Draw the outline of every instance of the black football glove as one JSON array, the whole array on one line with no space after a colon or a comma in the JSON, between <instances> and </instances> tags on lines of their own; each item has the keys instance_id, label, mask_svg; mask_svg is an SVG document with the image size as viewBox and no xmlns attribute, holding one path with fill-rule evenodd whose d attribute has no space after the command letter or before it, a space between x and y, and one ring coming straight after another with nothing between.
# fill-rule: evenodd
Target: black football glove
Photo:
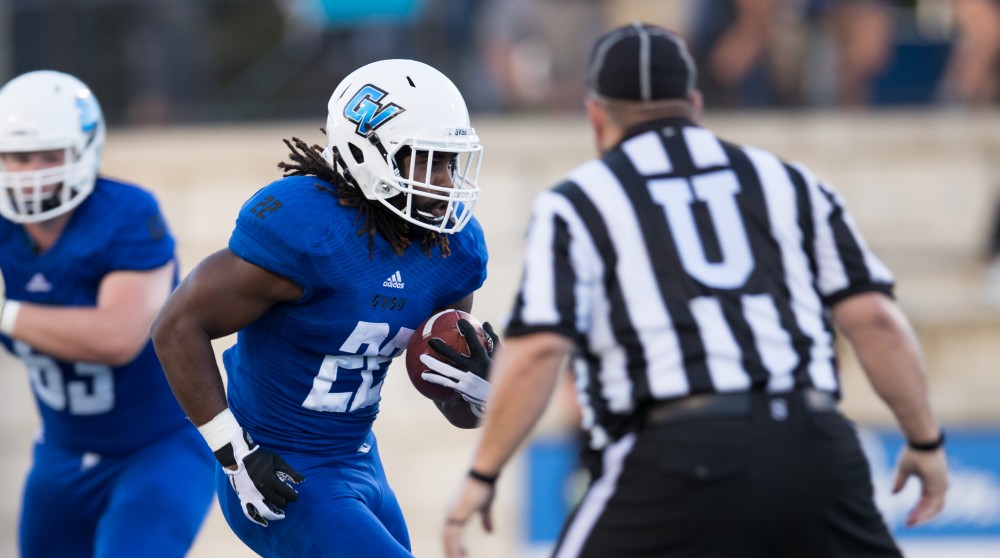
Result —
<instances>
[{"instance_id":1,"label":"black football glove","mask_svg":"<svg viewBox=\"0 0 1000 558\"><path fill-rule=\"evenodd\" d=\"M485 346L480 340L474 327L468 320L460 319L457 323L457 327L469 346L470 355L466 356L448 345L438 337L429 340L428 345L447 361L443 362L428 355L421 355L421 361L437 374L426 373L422 375L425 380L454 389L470 404L477 415L482 416L491 388L489 381L489 371L495 350L500 346L499 338L488 321L483 324L483 329L487 336Z\"/></svg>"},{"instance_id":2,"label":"black football glove","mask_svg":"<svg viewBox=\"0 0 1000 558\"><path fill-rule=\"evenodd\" d=\"M257 445L245 431L240 429L231 442L215 452L216 459L223 465L223 470L228 476L232 487L239 497L245 516L254 523L266 527L269 520L279 520L285 517L283 509L287 504L297 500L299 494L288 483L299 483L304 480L304 476L287 464L283 458Z\"/></svg>"}]
</instances>

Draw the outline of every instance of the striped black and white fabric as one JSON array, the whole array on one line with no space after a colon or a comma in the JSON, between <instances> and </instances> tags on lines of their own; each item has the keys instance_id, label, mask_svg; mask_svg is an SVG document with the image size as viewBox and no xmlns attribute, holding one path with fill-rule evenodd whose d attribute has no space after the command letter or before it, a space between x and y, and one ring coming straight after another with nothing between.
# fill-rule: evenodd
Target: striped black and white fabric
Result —
<instances>
[{"instance_id":1,"label":"striped black and white fabric","mask_svg":"<svg viewBox=\"0 0 1000 558\"><path fill-rule=\"evenodd\" d=\"M666 119L638 128L616 149L573 170L566 181L536 198L527 238L523 281L505 334L511 337L542 331L554 331L575 339L580 349L575 366L585 425L594 437L592 445L602 448L609 434L614 437L636 409L653 400L665 400L700 393L764 390L779 392L807 386L839 395L833 328L826 309L839 300L856 293L875 290L892 295L893 275L866 246L837 193L800 166L787 164L770 152L723 142L710 131L683 119Z\"/></svg>"}]
</instances>

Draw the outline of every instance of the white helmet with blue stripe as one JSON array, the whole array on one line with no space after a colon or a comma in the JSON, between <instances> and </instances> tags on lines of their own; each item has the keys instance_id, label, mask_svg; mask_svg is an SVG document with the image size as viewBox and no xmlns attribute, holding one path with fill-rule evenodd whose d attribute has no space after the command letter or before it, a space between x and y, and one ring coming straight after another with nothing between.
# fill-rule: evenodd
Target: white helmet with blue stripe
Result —
<instances>
[{"instance_id":1,"label":"white helmet with blue stripe","mask_svg":"<svg viewBox=\"0 0 1000 558\"><path fill-rule=\"evenodd\" d=\"M79 205L93 190L105 141L105 124L100 106L90 89L74 76L54 71L35 71L18 76L0 88L0 215L14 222L27 223L45 221L66 213ZM63 165L37 170L12 170L4 161L12 154L64 150Z\"/></svg>"}]
</instances>

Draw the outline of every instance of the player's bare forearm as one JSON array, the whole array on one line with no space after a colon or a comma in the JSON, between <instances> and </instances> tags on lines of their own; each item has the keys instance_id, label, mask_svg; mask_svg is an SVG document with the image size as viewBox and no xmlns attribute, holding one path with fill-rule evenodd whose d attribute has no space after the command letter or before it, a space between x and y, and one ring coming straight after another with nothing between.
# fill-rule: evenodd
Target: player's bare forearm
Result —
<instances>
[{"instance_id":1,"label":"player's bare forearm","mask_svg":"<svg viewBox=\"0 0 1000 558\"><path fill-rule=\"evenodd\" d=\"M118 271L110 273L102 279L95 306L58 306L23 303L19 314L15 337L39 351L63 360L105 364L113 366L121 366L133 360L149 342L148 332L151 324L171 290L175 263L170 262L160 267L147 271Z\"/></svg>"},{"instance_id":2,"label":"player's bare forearm","mask_svg":"<svg viewBox=\"0 0 1000 558\"><path fill-rule=\"evenodd\" d=\"M907 439L918 444L927 444L939 439L941 432L930 407L924 364L917 339L908 321L894 301L879 293L867 293L848 298L834 307L834 319L853 345L859 360L875 390L891 409ZM921 480L921 498L907 516L907 525L912 526L931 520L943 508L948 485L946 456L943 450L921 451L905 446L899 460L893 492L901 491L909 478L913 475Z\"/></svg>"},{"instance_id":3,"label":"player's bare forearm","mask_svg":"<svg viewBox=\"0 0 1000 558\"><path fill-rule=\"evenodd\" d=\"M200 425L210 420L226 407L226 397L211 341L216 338L231 334L248 325L259 318L278 302L296 300L303 290L289 280L243 260L228 250L220 250L202 261L170 296L153 326L153 341L166 375L178 401L194 424Z\"/></svg>"},{"instance_id":4,"label":"player's bare forearm","mask_svg":"<svg viewBox=\"0 0 1000 558\"><path fill-rule=\"evenodd\" d=\"M509 339L498 353L491 373L494 385L479 444L474 455L472 468L481 473L496 475L527 437L543 413L552 395L561 369L573 346L572 340L554 333L540 333L527 336Z\"/></svg>"},{"instance_id":5,"label":"player's bare forearm","mask_svg":"<svg viewBox=\"0 0 1000 558\"><path fill-rule=\"evenodd\" d=\"M178 301L169 301L153 327L153 340L156 351L174 395L189 418L197 426L201 426L227 407L225 391L209 334L191 323L184 311L185 306Z\"/></svg>"},{"instance_id":6,"label":"player's bare forearm","mask_svg":"<svg viewBox=\"0 0 1000 558\"><path fill-rule=\"evenodd\" d=\"M939 434L939 427L930 408L924 361L915 335L909 323L896 303L881 293L866 293L846 299L834 308L834 319L853 345L859 361L874 389L890 408L908 439L915 441L933 441Z\"/></svg>"}]
</instances>

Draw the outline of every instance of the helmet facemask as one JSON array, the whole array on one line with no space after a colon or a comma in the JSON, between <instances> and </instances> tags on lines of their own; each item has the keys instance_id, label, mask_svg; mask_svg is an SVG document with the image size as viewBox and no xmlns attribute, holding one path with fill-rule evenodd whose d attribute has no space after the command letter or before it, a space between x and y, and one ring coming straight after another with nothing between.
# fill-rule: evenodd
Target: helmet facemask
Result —
<instances>
[{"instance_id":1,"label":"helmet facemask","mask_svg":"<svg viewBox=\"0 0 1000 558\"><path fill-rule=\"evenodd\" d=\"M35 170L8 170L9 164L4 162L4 156L11 157L17 154L0 154L0 212L11 221L22 223L34 223L48 220L68 212L80 204L93 189L96 176L96 164L92 159L95 152L85 152L82 157L71 148L65 148L64 153L64 164L57 166Z\"/></svg>"},{"instance_id":2,"label":"helmet facemask","mask_svg":"<svg viewBox=\"0 0 1000 558\"><path fill-rule=\"evenodd\" d=\"M471 218L479 196L479 189L476 183L481 165L482 146L461 152L426 149L413 150L409 145L399 149L393 159L397 173L392 184L382 183L376 187L377 199L398 216L429 230L441 233L460 231Z\"/></svg>"}]
</instances>

